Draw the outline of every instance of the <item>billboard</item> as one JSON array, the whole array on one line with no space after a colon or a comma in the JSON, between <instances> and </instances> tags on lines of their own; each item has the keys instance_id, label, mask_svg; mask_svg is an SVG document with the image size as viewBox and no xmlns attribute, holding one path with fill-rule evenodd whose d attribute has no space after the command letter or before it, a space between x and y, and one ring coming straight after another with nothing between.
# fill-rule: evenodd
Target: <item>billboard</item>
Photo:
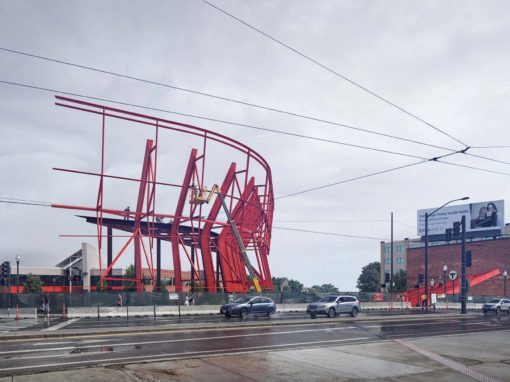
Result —
<instances>
[{"instance_id":1,"label":"billboard","mask_svg":"<svg viewBox=\"0 0 510 382\"><path fill-rule=\"evenodd\" d=\"M444 235L446 229L452 228L454 222L460 221L463 214L466 218L466 232L479 232L482 237L484 231L491 232L491 236L496 229L500 232L504 224L504 200L497 200L491 201L467 204L443 207L438 211L428 217L428 235ZM436 208L418 210L417 217L418 236L425 236L425 213L435 212Z\"/></svg>"}]
</instances>

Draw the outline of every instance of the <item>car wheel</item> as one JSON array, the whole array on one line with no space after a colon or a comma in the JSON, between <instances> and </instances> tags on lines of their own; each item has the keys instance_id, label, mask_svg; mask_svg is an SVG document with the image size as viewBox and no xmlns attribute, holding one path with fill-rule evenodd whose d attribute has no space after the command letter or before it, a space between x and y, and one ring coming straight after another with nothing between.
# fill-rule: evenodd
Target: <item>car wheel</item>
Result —
<instances>
[{"instance_id":1,"label":"car wheel","mask_svg":"<svg viewBox=\"0 0 510 382\"><path fill-rule=\"evenodd\" d=\"M248 313L249 312L245 309L242 309L240 313L240 317L241 319L245 319L247 317Z\"/></svg>"},{"instance_id":2,"label":"car wheel","mask_svg":"<svg viewBox=\"0 0 510 382\"><path fill-rule=\"evenodd\" d=\"M335 317L335 315L336 313L334 308L330 308L328 311L328 317L331 318Z\"/></svg>"},{"instance_id":3,"label":"car wheel","mask_svg":"<svg viewBox=\"0 0 510 382\"><path fill-rule=\"evenodd\" d=\"M316 314L310 314L310 318L313 319L317 318L316 317Z\"/></svg>"},{"instance_id":4,"label":"car wheel","mask_svg":"<svg viewBox=\"0 0 510 382\"><path fill-rule=\"evenodd\" d=\"M357 308L353 308L351 312L351 316L354 317L356 317L358 313L358 309Z\"/></svg>"},{"instance_id":5,"label":"car wheel","mask_svg":"<svg viewBox=\"0 0 510 382\"><path fill-rule=\"evenodd\" d=\"M232 317L231 316L231 313L227 313L224 315L228 318Z\"/></svg>"}]
</instances>

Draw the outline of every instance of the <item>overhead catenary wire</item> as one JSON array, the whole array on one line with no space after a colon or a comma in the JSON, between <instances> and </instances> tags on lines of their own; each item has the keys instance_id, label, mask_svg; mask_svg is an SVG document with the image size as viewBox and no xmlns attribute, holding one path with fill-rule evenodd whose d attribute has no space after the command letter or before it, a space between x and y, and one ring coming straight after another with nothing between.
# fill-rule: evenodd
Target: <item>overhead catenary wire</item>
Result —
<instances>
[{"instance_id":1,"label":"overhead catenary wire","mask_svg":"<svg viewBox=\"0 0 510 382\"><path fill-rule=\"evenodd\" d=\"M325 70L333 74L364 91L395 108L444 135L452 139L465 147L469 146L458 139L435 126L384 97L378 94L357 82L323 64L317 60L307 55L265 32L230 13L206 0L202 0L202 2L217 10L240 23L262 35L309 61L315 64Z\"/></svg>"},{"instance_id":2,"label":"overhead catenary wire","mask_svg":"<svg viewBox=\"0 0 510 382\"><path fill-rule=\"evenodd\" d=\"M48 92L57 93L105 102L126 106L135 107L147 110L162 112L170 114L177 115L215 122L243 127L258 130L312 140L328 143L346 146L380 152L390 154L419 159L427 160L427 158L405 153L365 146L348 143L335 140L317 137L261 127L257 126L222 120L213 118L162 109L114 100L98 97L89 96L75 93L31 85L8 81L0 80L1 83L33 89Z\"/></svg>"},{"instance_id":3,"label":"overhead catenary wire","mask_svg":"<svg viewBox=\"0 0 510 382\"><path fill-rule=\"evenodd\" d=\"M0 47L0 51L3 51L35 58L51 62L70 66L92 71L149 84L163 87L207 97L218 99L224 101L231 102L251 107L309 120L317 122L341 127L375 135L430 147L452 151L457 151L454 149L415 140L384 133L327 120L302 114L244 101L191 89L189 89L173 85L145 79L98 68L93 67L70 62L57 59L11 49Z\"/></svg>"},{"instance_id":4,"label":"overhead catenary wire","mask_svg":"<svg viewBox=\"0 0 510 382\"><path fill-rule=\"evenodd\" d=\"M341 127L401 141L455 152L455 149L450 148L416 140L357 127L297 113L244 101L191 89L189 89L173 85L145 79L102 69L70 62L11 49L0 47L0 51L12 53L70 66L128 79L159 86L165 87L198 95L214 98L225 101L241 104L247 106L261 109L284 114L317 122ZM235 125L257 128L252 126L238 123L233 123L211 118L204 118L183 113L173 112L174 114L204 119L206 120ZM486 160L510 165L510 162L507 162L483 156L473 154L465 152L466 155ZM327 142L327 139L316 139ZM61 94L72 94L63 92ZM507 146L497 146L500 147L509 147ZM91 98L95 100L100 98ZM265 130L259 127L260 130Z\"/></svg>"},{"instance_id":5,"label":"overhead catenary wire","mask_svg":"<svg viewBox=\"0 0 510 382\"><path fill-rule=\"evenodd\" d=\"M31 85L2 80L0 80L0 83L27 88L34 90L57 93L116 104L171 114L184 116L211 121L244 127L297 137L305 139L310 139L360 148L371 149L375 151L381 151L380 149L358 146L337 141L292 133L271 129L254 126L221 120L162 109L140 105L97 97L89 96L76 93L68 92ZM400 166L350 179L337 182L317 187L282 196L275 199L288 197L321 189L344 183L393 171L423 163L430 161L436 161L445 164L453 165L475 170L508 176L509 174L471 166L457 164L439 160L440 158L461 153L466 154L466 150L470 148L465 149L449 153L439 157L429 158L423 158L419 157L421 160L412 164ZM417 158L411 154L406 154L382 150L385 152L397 155L400 155Z\"/></svg>"}]
</instances>

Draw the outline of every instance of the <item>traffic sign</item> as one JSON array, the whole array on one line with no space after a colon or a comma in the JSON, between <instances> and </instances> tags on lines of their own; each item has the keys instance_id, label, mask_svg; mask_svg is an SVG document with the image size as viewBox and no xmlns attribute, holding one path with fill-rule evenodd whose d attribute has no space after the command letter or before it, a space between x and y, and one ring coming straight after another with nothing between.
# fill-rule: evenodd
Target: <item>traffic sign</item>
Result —
<instances>
[{"instance_id":1,"label":"traffic sign","mask_svg":"<svg viewBox=\"0 0 510 382\"><path fill-rule=\"evenodd\" d=\"M449 274L450 281L451 280L453 281L457 279L458 275L456 271L450 271Z\"/></svg>"}]
</instances>

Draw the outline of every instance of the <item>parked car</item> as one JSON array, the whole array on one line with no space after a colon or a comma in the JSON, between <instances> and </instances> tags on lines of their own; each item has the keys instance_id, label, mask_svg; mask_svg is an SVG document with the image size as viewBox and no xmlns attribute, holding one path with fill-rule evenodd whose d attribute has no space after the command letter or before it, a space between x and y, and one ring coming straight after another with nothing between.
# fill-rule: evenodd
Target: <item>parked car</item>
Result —
<instances>
[{"instance_id":1,"label":"parked car","mask_svg":"<svg viewBox=\"0 0 510 382\"><path fill-rule=\"evenodd\" d=\"M356 317L361 310L361 304L355 296L347 296L329 295L316 302L309 304L306 311L310 316L312 318L316 318L317 315L326 315L331 318L343 313L349 314L353 317Z\"/></svg>"},{"instance_id":2,"label":"parked car","mask_svg":"<svg viewBox=\"0 0 510 382\"><path fill-rule=\"evenodd\" d=\"M497 313L501 312L502 311L506 311L510 316L510 299L504 298L493 298L488 302L483 304L482 309L483 313L485 314L489 311L493 311Z\"/></svg>"},{"instance_id":3,"label":"parked car","mask_svg":"<svg viewBox=\"0 0 510 382\"><path fill-rule=\"evenodd\" d=\"M238 316L243 319L249 314L256 315L264 315L268 317L276 312L276 305L273 300L267 297L259 296L245 296L238 299L233 302L222 305L219 312L227 317Z\"/></svg>"}]
</instances>

